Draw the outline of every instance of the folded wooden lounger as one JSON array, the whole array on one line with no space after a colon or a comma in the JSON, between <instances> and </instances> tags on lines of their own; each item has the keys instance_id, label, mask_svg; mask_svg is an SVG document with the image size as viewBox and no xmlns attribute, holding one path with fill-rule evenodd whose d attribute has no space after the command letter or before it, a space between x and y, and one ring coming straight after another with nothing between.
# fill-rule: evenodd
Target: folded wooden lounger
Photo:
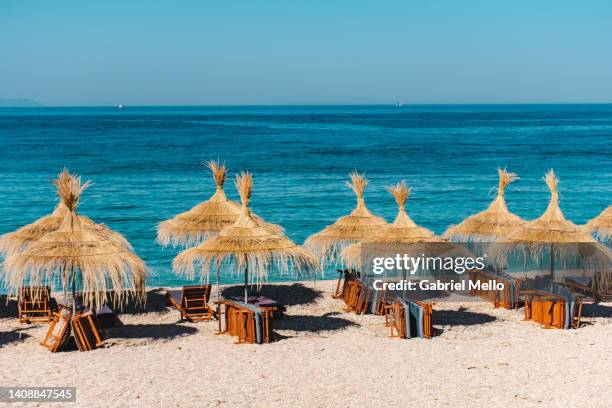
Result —
<instances>
[{"instance_id":1,"label":"folded wooden lounger","mask_svg":"<svg viewBox=\"0 0 612 408\"><path fill-rule=\"evenodd\" d=\"M391 315L390 332L390 337L396 337L395 332L397 330L397 337L406 339L414 337L427 338L432 338L432 306L430 303L417 301L409 299L398 299L392 303L390 310Z\"/></svg>"},{"instance_id":2,"label":"folded wooden lounger","mask_svg":"<svg viewBox=\"0 0 612 408\"><path fill-rule=\"evenodd\" d=\"M272 342L272 311L263 309L255 305L245 303L240 301L225 299L220 302L221 306L219 310L225 315L225 328L222 328L221 317L219 320L219 333L227 333L238 338L238 343L255 343L259 344Z\"/></svg>"},{"instance_id":3,"label":"folded wooden lounger","mask_svg":"<svg viewBox=\"0 0 612 408\"><path fill-rule=\"evenodd\" d=\"M345 311L352 311L358 314L362 314L370 312L373 294L373 290L364 279L358 278L351 278L346 281L343 292L343 299L346 305Z\"/></svg>"},{"instance_id":4,"label":"folded wooden lounger","mask_svg":"<svg viewBox=\"0 0 612 408\"><path fill-rule=\"evenodd\" d=\"M340 299L343 298L344 292L348 281L357 277L358 273L357 271L350 269L346 269L344 270L338 269L339 276L335 293L332 297L336 299ZM342 279L344 275L344 283L342 283Z\"/></svg>"},{"instance_id":5,"label":"folded wooden lounger","mask_svg":"<svg viewBox=\"0 0 612 408\"><path fill-rule=\"evenodd\" d=\"M602 284L601 279L601 274L597 273L593 278L577 276L565 277L563 284L565 286L573 292L581 295L585 297L585 300L588 300L594 303L612 301L612 289L607 285Z\"/></svg>"},{"instance_id":6,"label":"folded wooden lounger","mask_svg":"<svg viewBox=\"0 0 612 408\"><path fill-rule=\"evenodd\" d=\"M210 297L210 285L205 285L201 286L185 286L180 290L173 290L167 291L166 295L170 304L176 308L180 313L182 319L186 319L192 321L198 321L203 320L208 321L214 318L215 312L208 304Z\"/></svg>"},{"instance_id":7,"label":"folded wooden lounger","mask_svg":"<svg viewBox=\"0 0 612 408\"><path fill-rule=\"evenodd\" d=\"M53 315L50 300L50 288L47 286L41 286L39 287L26 287L21 289L18 294L18 317L20 323L43 322L49 322L53 320Z\"/></svg>"},{"instance_id":8,"label":"folded wooden lounger","mask_svg":"<svg viewBox=\"0 0 612 408\"><path fill-rule=\"evenodd\" d=\"M67 344L70 337L71 329L71 325L70 323L72 314L68 308L60 308L60 310L54 314L53 319L50 324L49 328L41 344L43 346L47 348L52 352L55 352L63 350Z\"/></svg>"},{"instance_id":9,"label":"folded wooden lounger","mask_svg":"<svg viewBox=\"0 0 612 408\"><path fill-rule=\"evenodd\" d=\"M69 341L72 332L76 345L80 351L90 351L105 345L101 337L98 330L93 313L91 311L83 312L78 312L73 316L71 310L65 307L61 307L59 312L55 313L49 328L41 344L52 352L56 352L64 350Z\"/></svg>"},{"instance_id":10,"label":"folded wooden lounger","mask_svg":"<svg viewBox=\"0 0 612 408\"><path fill-rule=\"evenodd\" d=\"M76 344L80 351L90 351L104 345L104 342L101 338L95 322L93 313L90 311L82 313L78 313L73 317L71 322Z\"/></svg>"},{"instance_id":11,"label":"folded wooden lounger","mask_svg":"<svg viewBox=\"0 0 612 408\"><path fill-rule=\"evenodd\" d=\"M572 293L561 285L557 283L552 283L546 290L538 289L524 291L525 299L525 319L534 321L541 324L546 327L563 329L580 328L580 323L583 297Z\"/></svg>"},{"instance_id":12,"label":"folded wooden lounger","mask_svg":"<svg viewBox=\"0 0 612 408\"><path fill-rule=\"evenodd\" d=\"M494 289L470 289L470 296L478 296L488 301L496 307L502 307L508 309L518 308L521 291L524 281L524 279L512 277L511 275L487 270L473 269L469 271L469 279L473 282L477 282L486 283L491 280L504 283L504 289L500 290Z\"/></svg>"}]
</instances>

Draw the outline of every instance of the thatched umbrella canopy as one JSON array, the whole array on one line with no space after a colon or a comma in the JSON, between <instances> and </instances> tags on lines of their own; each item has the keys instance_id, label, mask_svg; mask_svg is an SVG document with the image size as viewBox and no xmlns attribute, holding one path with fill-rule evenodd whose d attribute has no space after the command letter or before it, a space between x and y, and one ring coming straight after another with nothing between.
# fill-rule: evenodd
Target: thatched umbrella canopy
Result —
<instances>
[{"instance_id":1,"label":"thatched umbrella canopy","mask_svg":"<svg viewBox=\"0 0 612 408\"><path fill-rule=\"evenodd\" d=\"M58 282L66 292L71 285L73 296L76 291L76 281L80 280L84 297L84 305L88 307L100 306L108 301L109 293L114 303L121 303L129 293L140 301L144 300L145 294L146 267L143 261L133 253L82 221L76 211L79 199L83 191L89 186L89 182L82 184L80 177L73 175L69 177L61 177L54 181L63 206L67 209L60 227L55 231L46 234L20 254L9 255L3 263L7 287L11 293L17 293L24 285L37 286Z\"/></svg>"},{"instance_id":2,"label":"thatched umbrella canopy","mask_svg":"<svg viewBox=\"0 0 612 408\"><path fill-rule=\"evenodd\" d=\"M508 185L518 179L518 176L503 169L498 169L499 179L498 191L496 197L486 210L471 216L467 218L459 224L451 226L444 232L443 237L460 241L482 241L486 242L503 240L509 236L518 226L524 225L525 221L508 210L504 197L505 190Z\"/></svg>"},{"instance_id":3,"label":"thatched umbrella canopy","mask_svg":"<svg viewBox=\"0 0 612 408\"><path fill-rule=\"evenodd\" d=\"M559 181L553 170L549 170L544 179L551 192L550 202L544 213L537 219L527 222L510 234L505 242L495 246L494 255L498 262L505 263L507 254L513 251L518 251L523 254L525 259L541 259L545 252L549 251L551 275L554 277L556 259L566 262L571 259L580 259L582 264L595 268L606 267L612 259L612 255L609 250L575 224L566 219L559 206L558 183Z\"/></svg>"},{"instance_id":4,"label":"thatched umbrella canopy","mask_svg":"<svg viewBox=\"0 0 612 408\"><path fill-rule=\"evenodd\" d=\"M411 191L403 180L394 187L389 188L389 192L393 195L398 206L398 213L393 223L385 226L376 235L366 238L359 242L348 246L341 251L341 256L347 263L361 267L368 261L364 259L365 252L375 252L377 257L382 253L402 253L425 254L429 256L444 254L450 254L454 252L465 254L466 250L457 246L442 238L437 236L431 231L416 224L405 211L405 204Z\"/></svg>"},{"instance_id":5,"label":"thatched umbrella canopy","mask_svg":"<svg viewBox=\"0 0 612 408\"><path fill-rule=\"evenodd\" d=\"M333 261L339 254L340 250L350 244L355 243L374 236L383 230L388 224L383 218L374 215L367 209L363 197L363 193L369 181L362 175L354 172L350 174L351 182L346 185L353 190L357 197L357 206L349 215L341 217L334 223L324 228L323 230L308 237L304 244L308 248L322 258L326 257Z\"/></svg>"},{"instance_id":6,"label":"thatched umbrella canopy","mask_svg":"<svg viewBox=\"0 0 612 408\"><path fill-rule=\"evenodd\" d=\"M228 199L223 190L227 172L226 166L216 161L209 161L206 165L211 171L216 187L216 192L207 200L195 206L190 210L177 215L173 218L162 222L158 226L157 241L163 246L171 245L176 246L191 246L199 244L211 237L216 235L224 228L233 224L239 217L241 213L241 207L239 203ZM281 228L276 225L277 232L282 232ZM253 218L261 220L257 215L252 214Z\"/></svg>"},{"instance_id":7,"label":"thatched umbrella canopy","mask_svg":"<svg viewBox=\"0 0 612 408\"><path fill-rule=\"evenodd\" d=\"M251 213L249 205L252 189L252 177L250 173L242 172L236 179L235 183L242 201L241 214L233 225L225 228L216 236L197 246L183 251L173 260L173 268L179 273L193 279L197 266L201 274L201 280L207 279L212 269L219 271L219 268L232 266L239 271L244 271L245 287L245 302L248 301L248 293L249 273L252 281L259 283L266 278L270 269L275 268L282 272L292 269L301 272L309 272L318 269L318 260L316 256L306 249L295 244L283 234L278 232L279 228L254 217Z\"/></svg>"},{"instance_id":8,"label":"thatched umbrella canopy","mask_svg":"<svg viewBox=\"0 0 612 408\"><path fill-rule=\"evenodd\" d=\"M612 236L612 206L608 206L607 208L602 211L599 215L588 222L583 228L587 232L594 235L601 241L609 241Z\"/></svg>"},{"instance_id":9,"label":"thatched umbrella canopy","mask_svg":"<svg viewBox=\"0 0 612 408\"><path fill-rule=\"evenodd\" d=\"M5 234L0 237L0 254L6 256L23 252L32 244L38 241L46 234L57 231L61 227L63 222L69 211L61 200L52 213L39 219L33 223L25 226L13 232ZM132 250L131 246L127 240L120 234L113 231L105 225L95 223L89 218L85 216L79 215L80 224L87 226L101 235L106 237L125 249ZM58 176L57 180L62 183L66 183L71 176L66 168Z\"/></svg>"}]
</instances>

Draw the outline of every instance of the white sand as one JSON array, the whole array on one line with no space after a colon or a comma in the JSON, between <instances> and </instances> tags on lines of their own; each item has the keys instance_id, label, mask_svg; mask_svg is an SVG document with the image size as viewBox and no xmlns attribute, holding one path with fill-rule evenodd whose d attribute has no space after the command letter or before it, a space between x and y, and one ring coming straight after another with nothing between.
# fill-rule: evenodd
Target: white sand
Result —
<instances>
[{"instance_id":1,"label":"white sand","mask_svg":"<svg viewBox=\"0 0 612 408\"><path fill-rule=\"evenodd\" d=\"M149 313L120 315L125 327L112 330L106 348L84 353L73 351L52 354L39 344L46 326L21 325L4 310L0 323L0 384L4 386L77 386L77 406L90 407L156 406L207 407L287 407L392 407L401 406L502 407L511 406L532 407L612 407L612 305L602 305L590 312L595 316L585 318L586 325L578 330L546 330L531 322L522 322L522 311L495 309L486 303L438 304L433 310L449 309L434 316L434 326L443 332L431 340L389 338L381 316L356 316L342 311L343 303L330 297L335 282L317 282L321 297L307 304L290 306L286 318L275 323L282 340L266 345L234 345L234 337L213 335L217 322L178 323L178 312L164 308L160 294L150 294ZM313 296L311 283L303 283L295 303L307 301Z\"/></svg>"}]
</instances>

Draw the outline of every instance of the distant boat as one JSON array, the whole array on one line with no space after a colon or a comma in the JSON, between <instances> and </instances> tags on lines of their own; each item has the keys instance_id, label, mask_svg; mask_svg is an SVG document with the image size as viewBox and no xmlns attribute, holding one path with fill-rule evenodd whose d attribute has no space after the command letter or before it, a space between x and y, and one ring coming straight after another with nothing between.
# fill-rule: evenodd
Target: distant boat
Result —
<instances>
[{"instance_id":1,"label":"distant boat","mask_svg":"<svg viewBox=\"0 0 612 408\"><path fill-rule=\"evenodd\" d=\"M123 109L124 106L122 104L118 104L120 105L117 105L118 110L119 109Z\"/></svg>"},{"instance_id":2,"label":"distant boat","mask_svg":"<svg viewBox=\"0 0 612 408\"><path fill-rule=\"evenodd\" d=\"M398 102L394 105L397 107L401 107L404 105L402 104L404 103Z\"/></svg>"}]
</instances>

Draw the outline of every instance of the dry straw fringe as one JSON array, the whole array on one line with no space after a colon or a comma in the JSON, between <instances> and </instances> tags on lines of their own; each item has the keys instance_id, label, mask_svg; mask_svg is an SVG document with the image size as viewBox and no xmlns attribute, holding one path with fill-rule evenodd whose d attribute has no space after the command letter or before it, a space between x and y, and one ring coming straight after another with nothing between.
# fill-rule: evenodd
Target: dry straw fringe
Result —
<instances>
[{"instance_id":1,"label":"dry straw fringe","mask_svg":"<svg viewBox=\"0 0 612 408\"><path fill-rule=\"evenodd\" d=\"M91 308L98 307L111 300L114 305L119 305L126 301L128 296L134 296L137 302L144 302L146 295L145 286L147 274L147 269L143 261L137 256L87 224L82 223L76 212L80 196L90 183L81 183L80 177L75 174L68 177L59 177L55 182L58 194L67 210L59 230L47 234L31 245L23 253L10 255L4 260L5 280L9 293L16 294L25 286L39 287L59 283L64 291L71 291L73 277L79 280L78 285L82 290L84 306ZM40 292L33 295L39 296Z\"/></svg>"},{"instance_id":2,"label":"dry straw fringe","mask_svg":"<svg viewBox=\"0 0 612 408\"><path fill-rule=\"evenodd\" d=\"M583 227L586 232L593 235L601 241L605 242L609 242L612 237L612 205L605 209L596 217L591 220Z\"/></svg>"},{"instance_id":3,"label":"dry straw fringe","mask_svg":"<svg viewBox=\"0 0 612 408\"><path fill-rule=\"evenodd\" d=\"M505 169L498 169L499 181L496 197L486 210L474 215L470 216L460 223L449 227L443 235L443 237L457 241L466 242L488 242L504 240L517 228L524 224L525 221L508 210L504 197L505 191L508 185L520 178L514 173L507 172Z\"/></svg>"},{"instance_id":4,"label":"dry straw fringe","mask_svg":"<svg viewBox=\"0 0 612 408\"><path fill-rule=\"evenodd\" d=\"M342 259L339 255L341 250L348 245L355 243L379 233L387 224L383 218L374 215L366 208L363 196L364 191L369 181L363 175L353 171L350 175L351 182L347 184L355 193L357 197L357 203L356 207L349 215L341 217L334 223L328 226L321 231L308 237L304 244L309 249L322 259L327 259L330 263L338 265L343 263Z\"/></svg>"},{"instance_id":5,"label":"dry straw fringe","mask_svg":"<svg viewBox=\"0 0 612 408\"><path fill-rule=\"evenodd\" d=\"M157 242L163 246L180 246L187 247L197 245L216 235L224 228L230 226L237 220L241 213L241 205L228 199L223 190L227 172L226 166L216 161L210 161L205 164L211 172L216 186L216 191L208 200L197 205L188 211L180 214L171 219L162 222L158 225ZM284 232L279 226L274 227L279 232ZM258 216L253 215L254 218L261 220Z\"/></svg>"},{"instance_id":6,"label":"dry straw fringe","mask_svg":"<svg viewBox=\"0 0 612 408\"><path fill-rule=\"evenodd\" d=\"M200 281L207 281L211 273L224 269L230 269L233 274L243 274L247 268L252 283L260 283L267 279L269 272L274 269L282 273L286 273L294 271L298 274L316 272L319 268L318 258L305 248L298 246L281 233L282 229L252 216L248 206L252 191L252 177L250 173L244 172L236 177L236 185L242 201L241 214L234 224L222 230L218 235L195 247L182 252L173 260L173 269L180 275L193 279L198 271L200 272Z\"/></svg>"},{"instance_id":7,"label":"dry straw fringe","mask_svg":"<svg viewBox=\"0 0 612 408\"><path fill-rule=\"evenodd\" d=\"M612 252L607 248L570 221L565 218L559 206L558 179L553 170L549 170L543 179L549 188L551 195L548 207L540 217L519 227L507 238L507 242L496 244L490 257L499 265L507 265L508 256L512 253L520 253L526 263L530 259L538 259L551 250L562 267L579 259L584 268L593 271L602 271L602 282L606 283L611 280L610 267L612 260Z\"/></svg>"},{"instance_id":8,"label":"dry straw fringe","mask_svg":"<svg viewBox=\"0 0 612 408\"><path fill-rule=\"evenodd\" d=\"M398 206L398 213L393 223L384 227L380 232L373 236L348 246L341 251L341 259L349 266L362 268L371 261L372 256L394 256L398 254L405 254L413 256L420 256L425 254L429 256L466 256L471 254L464 248L453 244L442 238L438 237L431 231L416 224L408 215L405 210L405 203L409 196L410 191L405 182L403 181L392 187L387 190L393 195Z\"/></svg>"}]
</instances>

